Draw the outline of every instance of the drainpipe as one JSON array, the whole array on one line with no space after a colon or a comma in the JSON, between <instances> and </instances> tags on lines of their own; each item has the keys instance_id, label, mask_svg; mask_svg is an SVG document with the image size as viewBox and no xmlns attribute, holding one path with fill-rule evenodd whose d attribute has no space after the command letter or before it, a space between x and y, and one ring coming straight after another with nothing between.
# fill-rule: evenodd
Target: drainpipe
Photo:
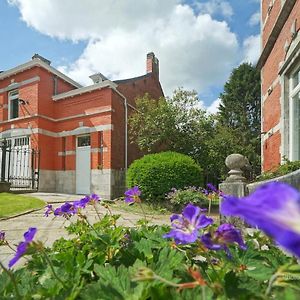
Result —
<instances>
[{"instance_id":1,"label":"drainpipe","mask_svg":"<svg viewBox=\"0 0 300 300\"><path fill-rule=\"evenodd\" d=\"M124 115L125 121L124 120L125 130L125 143L124 147L125 153L125 158L124 167L125 173L127 172L128 164L128 102L126 97L115 88L113 88L116 93L123 99L124 107L124 111L125 117ZM131 106L130 104L129 106Z\"/></svg>"},{"instance_id":2,"label":"drainpipe","mask_svg":"<svg viewBox=\"0 0 300 300\"><path fill-rule=\"evenodd\" d=\"M124 120L125 129L125 133L124 131L125 137L125 143L124 147L125 153L125 157L124 168L126 174L128 167L128 107L132 108L133 110L138 111L133 105L129 104L127 99L121 92L117 90L116 86L118 86L115 83L111 82L110 87L123 99L124 107L124 111L125 117L124 115L125 121Z\"/></svg>"}]
</instances>

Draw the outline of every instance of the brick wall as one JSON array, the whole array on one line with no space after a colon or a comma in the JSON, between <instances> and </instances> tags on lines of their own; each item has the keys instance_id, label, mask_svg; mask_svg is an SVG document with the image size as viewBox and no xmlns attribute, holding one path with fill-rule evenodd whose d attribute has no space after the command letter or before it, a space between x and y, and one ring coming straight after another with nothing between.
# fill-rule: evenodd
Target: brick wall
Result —
<instances>
[{"instance_id":1,"label":"brick wall","mask_svg":"<svg viewBox=\"0 0 300 300\"><path fill-rule=\"evenodd\" d=\"M297 20L297 30L300 30L300 0L297 1L292 11L282 29L276 41L272 50L263 67L261 72L262 78L262 96L263 100L262 107L262 119L263 121L262 128L265 133L262 144L263 150L263 171L268 171L275 168L280 164L283 154L281 153L282 139L283 135L289 133L275 132L280 128L283 117L283 111L281 111L281 100L283 100L281 93L282 89L280 82L281 82L279 72L280 67L285 60L286 53L284 48L286 43L290 44L292 40L291 32L291 28L294 21ZM285 1L277 0L273 1L273 6L268 14L268 9L270 0L262 0L262 24L264 25L262 29L262 44L265 45L270 36L271 31L274 26L284 2Z\"/></svg>"}]
</instances>

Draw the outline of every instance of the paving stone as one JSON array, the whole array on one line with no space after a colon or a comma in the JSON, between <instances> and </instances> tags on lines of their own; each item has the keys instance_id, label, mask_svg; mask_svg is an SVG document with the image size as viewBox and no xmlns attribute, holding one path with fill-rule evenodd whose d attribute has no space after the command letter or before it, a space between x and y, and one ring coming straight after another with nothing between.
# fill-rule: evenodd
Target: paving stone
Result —
<instances>
[{"instance_id":1,"label":"paving stone","mask_svg":"<svg viewBox=\"0 0 300 300\"><path fill-rule=\"evenodd\" d=\"M71 223L70 221L60 217L54 218L50 216L48 218L44 217L44 209L42 209L37 211L6 220L0 220L0 229L5 231L8 242L12 245L17 245L23 238L24 232L28 230L29 227L34 227L38 228L37 234L35 239L43 242L47 246L51 246L56 239L62 236L66 238L69 237L64 227ZM42 199L48 203L53 203L53 207L55 208L61 205L60 203L77 200L81 198L82 196L68 194L46 193L33 193L29 195ZM143 218L143 215L136 213L126 212L111 207L112 214L120 214L121 216L117 223L118 225L129 226L134 226L139 219ZM0 246L0 259L6 266L13 255L13 251L5 246ZM160 225L165 224L169 224L169 216L165 215L158 215L156 216L149 216L148 218L151 223ZM96 222L99 220L97 215L93 208L87 208L84 213L88 216L88 220L92 223ZM105 215L108 211L100 205L98 209L101 216ZM75 215L71 220L76 220Z\"/></svg>"}]
</instances>

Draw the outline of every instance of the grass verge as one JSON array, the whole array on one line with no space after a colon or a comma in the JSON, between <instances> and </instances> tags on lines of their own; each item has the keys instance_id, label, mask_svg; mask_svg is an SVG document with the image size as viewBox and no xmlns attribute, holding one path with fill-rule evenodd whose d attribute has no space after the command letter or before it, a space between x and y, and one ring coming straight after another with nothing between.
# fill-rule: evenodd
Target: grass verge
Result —
<instances>
[{"instance_id":1,"label":"grass verge","mask_svg":"<svg viewBox=\"0 0 300 300\"><path fill-rule=\"evenodd\" d=\"M37 198L33 197L26 196L13 194L9 193L0 193L0 218L5 218L9 217L35 209L39 209L45 206L45 202Z\"/></svg>"},{"instance_id":2,"label":"grass verge","mask_svg":"<svg viewBox=\"0 0 300 300\"><path fill-rule=\"evenodd\" d=\"M130 204L124 202L124 200L118 200L111 204L110 204L113 208L128 212L143 214L143 213L139 204L135 204L129 205ZM171 213L166 209L161 207L157 207L143 202L141 204L146 215L163 215Z\"/></svg>"}]
</instances>

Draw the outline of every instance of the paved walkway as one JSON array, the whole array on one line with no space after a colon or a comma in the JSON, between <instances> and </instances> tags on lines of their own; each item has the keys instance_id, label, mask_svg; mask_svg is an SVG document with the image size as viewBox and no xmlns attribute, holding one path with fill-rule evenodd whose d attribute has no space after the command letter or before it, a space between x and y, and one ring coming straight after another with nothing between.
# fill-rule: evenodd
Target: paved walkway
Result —
<instances>
[{"instance_id":1,"label":"paved walkway","mask_svg":"<svg viewBox=\"0 0 300 300\"><path fill-rule=\"evenodd\" d=\"M66 237L68 236L64 227L71 223L71 222L61 217L54 218L50 215L48 218L44 217L44 209L42 209L37 211L6 220L0 220L0 230L5 230L7 239L11 245L17 245L23 238L23 233L28 230L29 227L34 227L39 228L35 239L43 242L49 247L58 237ZM60 206L60 203L77 200L81 198L81 196L73 195L50 193L31 193L33 194L26 194L32 196L42 199L48 203L52 203L54 207ZM113 214L120 214L121 216L118 222L119 225L130 226L134 226L137 221L143 217L143 215L131 212L127 212L113 208L111 210ZM13 251L5 246L0 246L0 260L6 265L13 255ZM146 216L152 224L170 224L168 215L157 215L155 216ZM93 208L91 207L84 209L90 222L95 222L99 220L97 215ZM107 210L103 207L99 205L99 212L103 215L107 213ZM77 217L72 217L72 219Z\"/></svg>"}]
</instances>

